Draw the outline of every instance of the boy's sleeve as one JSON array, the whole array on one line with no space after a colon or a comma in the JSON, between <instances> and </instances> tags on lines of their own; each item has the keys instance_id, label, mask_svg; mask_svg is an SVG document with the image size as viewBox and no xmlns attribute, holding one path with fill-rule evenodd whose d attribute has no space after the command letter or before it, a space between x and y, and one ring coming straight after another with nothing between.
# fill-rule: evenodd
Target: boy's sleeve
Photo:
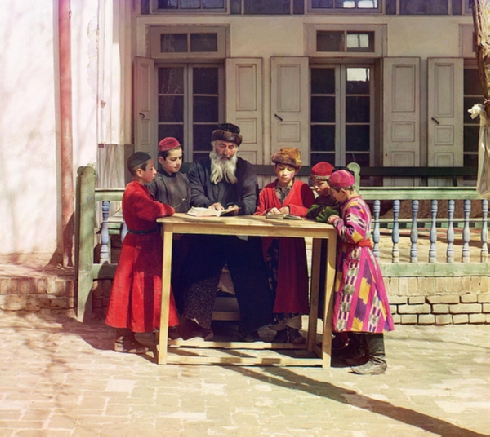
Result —
<instances>
[{"instance_id":1,"label":"boy's sleeve","mask_svg":"<svg viewBox=\"0 0 490 437\"><path fill-rule=\"evenodd\" d=\"M132 206L134 213L134 215L140 219L150 221L154 221L158 218L166 216L172 216L175 212L174 208L168 205L152 199L148 196L143 193L135 193L132 197Z\"/></svg>"},{"instance_id":2,"label":"boy's sleeve","mask_svg":"<svg viewBox=\"0 0 490 437\"><path fill-rule=\"evenodd\" d=\"M301 187L300 189L301 205L297 205L291 204L288 205L290 214L305 217L309 209L313 204L315 200L315 197L309 185L305 183Z\"/></svg>"}]
</instances>

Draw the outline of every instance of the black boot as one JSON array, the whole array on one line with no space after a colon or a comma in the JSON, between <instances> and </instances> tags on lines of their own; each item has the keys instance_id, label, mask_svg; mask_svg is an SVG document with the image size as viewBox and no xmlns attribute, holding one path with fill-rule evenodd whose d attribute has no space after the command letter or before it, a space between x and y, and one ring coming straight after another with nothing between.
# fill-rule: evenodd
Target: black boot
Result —
<instances>
[{"instance_id":1,"label":"black boot","mask_svg":"<svg viewBox=\"0 0 490 437\"><path fill-rule=\"evenodd\" d=\"M130 329L124 329L116 328L116 336L114 344L114 351L119 352L131 353L136 354L143 354L147 352L148 348L136 340L134 334Z\"/></svg>"},{"instance_id":2,"label":"black boot","mask_svg":"<svg viewBox=\"0 0 490 437\"><path fill-rule=\"evenodd\" d=\"M365 364L358 366L352 368L353 373L360 374L368 374L372 375L385 373L387 368L384 344L384 339L383 334L365 334L365 338L369 360Z\"/></svg>"},{"instance_id":3,"label":"black boot","mask_svg":"<svg viewBox=\"0 0 490 437\"><path fill-rule=\"evenodd\" d=\"M350 343L345 352L341 354L341 358L346 365L351 366L359 366L367 363L369 358L366 340L367 334L354 334L350 336Z\"/></svg>"}]
</instances>

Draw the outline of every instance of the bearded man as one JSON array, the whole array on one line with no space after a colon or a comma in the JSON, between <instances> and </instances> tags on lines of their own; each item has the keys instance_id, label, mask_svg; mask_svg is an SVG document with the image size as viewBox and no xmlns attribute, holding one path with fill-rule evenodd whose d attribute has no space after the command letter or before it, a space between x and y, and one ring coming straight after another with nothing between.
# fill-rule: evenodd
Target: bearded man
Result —
<instances>
[{"instance_id":1,"label":"bearded man","mask_svg":"<svg viewBox=\"0 0 490 437\"><path fill-rule=\"evenodd\" d=\"M239 304L241 319L239 330L240 337L248 341L260 340L258 329L271 323L272 315L273 299L269 289L266 269L262 258L260 238L247 238L231 236L199 235L194 238L187 259L188 272L185 276L183 319L180 326L180 334L185 339L195 337L212 338L211 321L218 286L223 266L227 264L234 285L235 295ZM251 215L255 212L257 203L257 177L252 165L237 155L242 139L239 127L230 123L224 123L212 132L211 140L212 150L208 157L193 163L187 175L191 185L191 205L219 210L232 208L235 215Z\"/></svg>"}]
</instances>

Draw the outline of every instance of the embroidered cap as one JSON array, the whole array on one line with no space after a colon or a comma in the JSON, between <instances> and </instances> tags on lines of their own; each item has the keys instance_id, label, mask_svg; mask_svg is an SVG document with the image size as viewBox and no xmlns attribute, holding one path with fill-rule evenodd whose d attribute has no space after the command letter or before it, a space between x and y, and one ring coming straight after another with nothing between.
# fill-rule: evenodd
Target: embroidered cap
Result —
<instances>
[{"instance_id":1,"label":"embroidered cap","mask_svg":"<svg viewBox=\"0 0 490 437\"><path fill-rule=\"evenodd\" d=\"M334 168L330 163L326 162L319 162L311 168L310 175L313 178L321 180L328 180L332 174Z\"/></svg>"},{"instance_id":2,"label":"embroidered cap","mask_svg":"<svg viewBox=\"0 0 490 437\"><path fill-rule=\"evenodd\" d=\"M333 173L329 179L329 183L330 187L338 189L350 187L355 185L355 179L353 175L347 170L338 170Z\"/></svg>"},{"instance_id":3,"label":"embroidered cap","mask_svg":"<svg viewBox=\"0 0 490 437\"><path fill-rule=\"evenodd\" d=\"M159 152L162 152L170 150L181 146L177 139L173 137L166 137L159 142L159 149L158 147Z\"/></svg>"},{"instance_id":4,"label":"embroidered cap","mask_svg":"<svg viewBox=\"0 0 490 437\"><path fill-rule=\"evenodd\" d=\"M242 142L243 138L240 134L240 128L232 123L222 123L217 125L217 129L212 132L211 141L220 140L235 143L238 147Z\"/></svg>"},{"instance_id":5,"label":"embroidered cap","mask_svg":"<svg viewBox=\"0 0 490 437\"><path fill-rule=\"evenodd\" d=\"M302 164L300 152L298 148L281 148L278 152L273 155L271 159L273 163L278 164L282 164L291 166L297 169L301 168Z\"/></svg>"}]
</instances>

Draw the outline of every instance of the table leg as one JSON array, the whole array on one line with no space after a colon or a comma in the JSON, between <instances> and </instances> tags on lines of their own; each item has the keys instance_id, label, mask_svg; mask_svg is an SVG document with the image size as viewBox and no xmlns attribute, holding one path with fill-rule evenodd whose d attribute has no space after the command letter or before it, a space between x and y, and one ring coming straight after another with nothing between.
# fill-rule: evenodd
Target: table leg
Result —
<instances>
[{"instance_id":1,"label":"table leg","mask_svg":"<svg viewBox=\"0 0 490 437\"><path fill-rule=\"evenodd\" d=\"M330 367L331 363L332 330L333 293L333 289L336 273L336 260L337 242L336 233L327 239L327 249L325 282L324 293L324 304L323 327L323 340L322 345L323 357L323 367L325 368Z\"/></svg>"},{"instance_id":2,"label":"table leg","mask_svg":"<svg viewBox=\"0 0 490 437\"><path fill-rule=\"evenodd\" d=\"M173 234L171 225L164 224L163 229L163 254L162 277L162 287L161 306L158 353L158 364L167 364L168 348L168 329L169 309L171 286L172 247L172 236Z\"/></svg>"},{"instance_id":3,"label":"table leg","mask_svg":"<svg viewBox=\"0 0 490 437\"><path fill-rule=\"evenodd\" d=\"M319 301L320 278L321 262L321 252L322 240L315 238L312 243L311 273L310 288L310 306L309 321L307 341L308 351L313 351L315 348L317 336L318 311Z\"/></svg>"}]
</instances>

